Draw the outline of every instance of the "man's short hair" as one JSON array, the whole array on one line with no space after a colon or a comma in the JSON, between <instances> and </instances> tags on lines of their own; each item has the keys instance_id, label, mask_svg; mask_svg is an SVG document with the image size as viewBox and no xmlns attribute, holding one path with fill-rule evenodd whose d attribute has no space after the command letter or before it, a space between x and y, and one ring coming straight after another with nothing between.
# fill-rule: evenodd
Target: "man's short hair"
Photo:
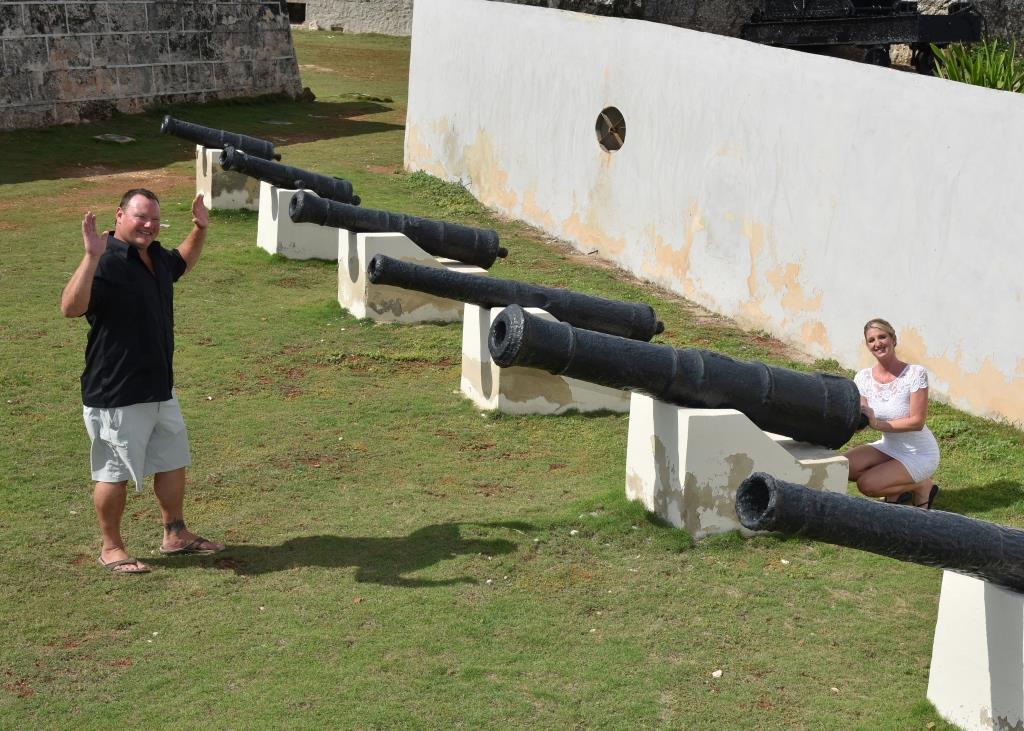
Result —
<instances>
[{"instance_id":1,"label":"man's short hair","mask_svg":"<svg viewBox=\"0 0 1024 731\"><path fill-rule=\"evenodd\" d=\"M159 205L159 200L153 192L144 188L135 188L129 190L123 194L118 207L124 209L133 197L137 195L141 195L155 202Z\"/></svg>"}]
</instances>

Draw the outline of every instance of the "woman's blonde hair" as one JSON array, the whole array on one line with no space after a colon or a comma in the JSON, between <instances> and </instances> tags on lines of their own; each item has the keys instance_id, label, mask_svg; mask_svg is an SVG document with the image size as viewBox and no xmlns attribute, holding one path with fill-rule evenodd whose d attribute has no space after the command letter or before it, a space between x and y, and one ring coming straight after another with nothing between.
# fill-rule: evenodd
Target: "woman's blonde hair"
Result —
<instances>
[{"instance_id":1,"label":"woman's blonde hair","mask_svg":"<svg viewBox=\"0 0 1024 731\"><path fill-rule=\"evenodd\" d=\"M864 334L866 337L867 330L871 328L875 328L886 332L892 339L894 343L897 341L897 336L894 328L887 320L880 318L875 318L868 321L864 326Z\"/></svg>"}]
</instances>

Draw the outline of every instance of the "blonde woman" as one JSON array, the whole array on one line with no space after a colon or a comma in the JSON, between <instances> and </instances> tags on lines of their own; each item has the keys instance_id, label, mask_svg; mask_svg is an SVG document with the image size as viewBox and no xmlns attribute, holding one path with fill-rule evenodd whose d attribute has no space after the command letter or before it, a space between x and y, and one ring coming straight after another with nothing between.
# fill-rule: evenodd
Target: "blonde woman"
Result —
<instances>
[{"instance_id":1,"label":"blonde woman","mask_svg":"<svg viewBox=\"0 0 1024 731\"><path fill-rule=\"evenodd\" d=\"M930 479L939 465L939 450L936 440L925 424L928 404L928 374L923 366L905 363L896 356L897 337L894 328L885 319L875 318L864 326L865 345L876 360L875 364L858 372L854 379L860 393L862 410L868 418L870 427L883 433L880 440L853 448L846 455L849 462L849 479L856 482L859 490L867 496L884 498L886 502L911 504L918 508L930 509L940 488Z\"/></svg>"}]
</instances>

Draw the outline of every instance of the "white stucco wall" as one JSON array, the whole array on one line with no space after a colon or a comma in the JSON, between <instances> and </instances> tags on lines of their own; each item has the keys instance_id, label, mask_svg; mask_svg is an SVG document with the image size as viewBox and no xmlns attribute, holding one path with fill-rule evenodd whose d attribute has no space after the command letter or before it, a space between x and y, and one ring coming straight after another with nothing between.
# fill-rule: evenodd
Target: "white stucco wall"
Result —
<instances>
[{"instance_id":1,"label":"white stucco wall","mask_svg":"<svg viewBox=\"0 0 1024 731\"><path fill-rule=\"evenodd\" d=\"M898 328L901 358L928 366L934 393L974 413L1024 421L1024 259L1019 253L1024 221L1024 97L657 24L476 0L433 0L415 4L405 154L407 168L462 182L484 203L576 243L745 325L763 328L819 357L833 357L851 368L872 362L861 344L861 325L871 317L886 317ZM623 149L608 154L596 142L595 121L604 106L620 108L627 124Z\"/></svg>"}]
</instances>

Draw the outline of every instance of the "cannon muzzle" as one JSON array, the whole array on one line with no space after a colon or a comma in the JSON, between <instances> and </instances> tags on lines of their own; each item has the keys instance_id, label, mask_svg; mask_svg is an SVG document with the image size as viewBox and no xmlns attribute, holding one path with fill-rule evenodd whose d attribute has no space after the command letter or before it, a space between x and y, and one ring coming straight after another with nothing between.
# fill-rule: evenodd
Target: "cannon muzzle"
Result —
<instances>
[{"instance_id":1,"label":"cannon muzzle","mask_svg":"<svg viewBox=\"0 0 1024 731\"><path fill-rule=\"evenodd\" d=\"M274 144L266 140L245 135L207 127L174 118L166 114L161 123L161 133L174 135L211 149L223 149L229 146L241 150L255 157L267 160L281 160L281 155L275 152Z\"/></svg>"},{"instance_id":2,"label":"cannon muzzle","mask_svg":"<svg viewBox=\"0 0 1024 731\"><path fill-rule=\"evenodd\" d=\"M499 245L498 234L493 230L476 228L397 213L361 208L309 195L300 190L289 203L289 215L294 222L307 222L359 232L396 232L404 235L432 256L447 258L489 269L497 257L506 257L509 251Z\"/></svg>"},{"instance_id":3,"label":"cannon muzzle","mask_svg":"<svg viewBox=\"0 0 1024 731\"><path fill-rule=\"evenodd\" d=\"M368 263L367 276L372 283L390 285L423 292L488 308L508 306L512 304L543 309L557 319L585 329L646 341L665 328L649 305L623 302L579 293L564 289L533 285L529 283L462 273L445 268L425 266L378 254Z\"/></svg>"},{"instance_id":4,"label":"cannon muzzle","mask_svg":"<svg viewBox=\"0 0 1024 731\"><path fill-rule=\"evenodd\" d=\"M251 156L239 149L227 145L221 154L220 163L223 168L244 174L283 189L311 190L322 198L358 205L360 198L354 194L352 183L345 179L322 175L294 167Z\"/></svg>"},{"instance_id":5,"label":"cannon muzzle","mask_svg":"<svg viewBox=\"0 0 1024 731\"><path fill-rule=\"evenodd\" d=\"M1024 593L1024 531L951 513L889 504L816 490L777 479L763 472L756 472L743 482L736 492L736 512L741 524L750 530L771 531L811 538L823 542L860 549L904 561L951 570Z\"/></svg>"},{"instance_id":6,"label":"cannon muzzle","mask_svg":"<svg viewBox=\"0 0 1024 731\"><path fill-rule=\"evenodd\" d=\"M857 386L849 379L821 373L806 373L760 363L740 361L711 351L652 344L577 328L562 322L553 322L530 315L517 305L510 305L495 318L488 336L488 347L493 360L501 367L526 366L607 386L641 392L668 403L697 408L730 408L742 412L759 428L798 440L835 448L845 444L864 423Z\"/></svg>"}]
</instances>

